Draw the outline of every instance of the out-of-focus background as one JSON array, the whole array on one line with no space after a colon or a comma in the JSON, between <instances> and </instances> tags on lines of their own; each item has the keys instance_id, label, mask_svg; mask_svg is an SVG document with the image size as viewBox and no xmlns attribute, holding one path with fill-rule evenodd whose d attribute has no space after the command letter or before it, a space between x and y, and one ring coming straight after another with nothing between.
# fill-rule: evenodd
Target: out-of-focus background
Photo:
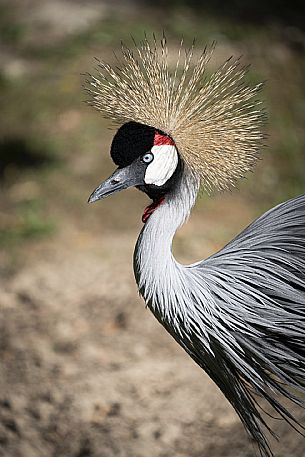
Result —
<instances>
[{"instance_id":1,"label":"out-of-focus background","mask_svg":"<svg viewBox=\"0 0 305 457\"><path fill-rule=\"evenodd\" d=\"M262 95L269 113L267 148L255 172L242 182L237 191L200 199L189 222L175 237L175 254L183 263L198 260L220 248L254 218L272 205L305 191L305 89L304 85L305 53L305 13L302 1L190 1L176 0L160 1L2 0L0 4L0 94L1 104L0 147L0 267L1 275L0 310L0 455L7 457L101 457L254 457L255 450L232 409L207 376L190 360L157 323L138 296L132 273L132 252L141 224L141 212L148 203L146 197L135 190L129 190L101 203L89 206L86 202L89 193L113 168L108 152L113 133L108 122L84 103L86 96L81 88L84 73L94 71L96 56L112 62L121 39L131 44L131 35L138 40L155 31L160 37L164 28L172 47L177 46L182 35L189 44L195 36L199 47L217 40L217 60L243 55L244 64L252 63L249 80L253 82L268 80ZM281 438L280 443L273 443L277 456L305 457L305 440L280 421L269 420ZM305 423L304 410L294 412Z\"/></svg>"}]
</instances>

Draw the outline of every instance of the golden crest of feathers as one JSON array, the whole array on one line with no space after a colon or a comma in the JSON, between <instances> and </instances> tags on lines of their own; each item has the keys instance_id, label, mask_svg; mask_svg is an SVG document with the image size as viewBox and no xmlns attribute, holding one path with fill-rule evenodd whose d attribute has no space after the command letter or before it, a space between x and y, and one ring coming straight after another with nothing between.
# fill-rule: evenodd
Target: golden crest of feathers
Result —
<instances>
[{"instance_id":1,"label":"golden crest of feathers","mask_svg":"<svg viewBox=\"0 0 305 457\"><path fill-rule=\"evenodd\" d=\"M174 67L169 65L168 51L165 36L159 43L154 37L150 42L146 37L140 44L134 43L133 50L122 45L118 66L112 66L99 60L97 76L90 76L88 91L91 97L91 104L105 116L120 124L130 121L135 121L161 130L173 139L181 156L189 169L199 178L207 191L228 189L256 163L263 140L262 128L265 115L260 103L254 98L262 85L249 86L244 79L248 68L241 66L239 60L228 59L213 74L207 74L207 67L214 50L214 45L205 49L197 59L194 46L186 50L181 42Z\"/></svg>"}]
</instances>

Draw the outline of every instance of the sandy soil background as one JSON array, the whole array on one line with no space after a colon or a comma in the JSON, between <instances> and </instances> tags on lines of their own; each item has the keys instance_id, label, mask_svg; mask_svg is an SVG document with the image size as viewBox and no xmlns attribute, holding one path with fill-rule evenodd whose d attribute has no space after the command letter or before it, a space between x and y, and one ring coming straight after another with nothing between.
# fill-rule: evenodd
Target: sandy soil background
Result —
<instances>
[{"instance_id":1,"label":"sandy soil background","mask_svg":"<svg viewBox=\"0 0 305 457\"><path fill-rule=\"evenodd\" d=\"M145 196L132 189L100 204L88 206L87 197L102 178L108 175L112 167L108 154L112 133L99 115L90 111L82 102L80 73L93 69L93 55L111 56L111 49L119 44L119 37L159 27L162 10L129 2L26 1L3 2L1 27L3 42L0 47L1 79L1 99L4 116L1 132L0 259L0 456L7 457L252 457L258 454L255 445L247 437L235 413L213 383L183 352L151 315L138 295L132 274L132 254L137 235L141 227L141 213L148 202ZM266 28L207 15L173 7L171 25L165 21L171 36L196 34L205 39L219 38L219 56L244 52L245 60L253 58L257 71L251 75L254 80L271 78L266 97L273 113L270 130L269 148L255 175L240 186L240 191L200 200L190 221L176 236L175 253L181 262L190 262L205 257L219 248L255 217L274 203L305 190L302 118L305 108L302 85L304 64L302 29L294 25L293 33L275 22ZM305 439L280 420L270 420L281 441L272 443L277 457L305 457ZM294 410L301 422L305 424L305 411Z\"/></svg>"},{"instance_id":2,"label":"sandy soil background","mask_svg":"<svg viewBox=\"0 0 305 457\"><path fill-rule=\"evenodd\" d=\"M3 456L37 457L52 456L83 457L87 456L170 457L248 457L257 455L232 409L213 383L178 347L155 320L137 295L131 271L132 233L114 235L101 229L100 239L92 240L86 233L70 234L68 242L42 246L27 262L27 267L2 282L1 303L1 337L0 344L1 366L0 391L0 451ZM281 438L279 444L275 443L276 456L304 457L305 439L298 435L285 424L275 421L274 428ZM205 226L195 218L193 232ZM295 411L301 421L305 421L304 411Z\"/></svg>"}]
</instances>

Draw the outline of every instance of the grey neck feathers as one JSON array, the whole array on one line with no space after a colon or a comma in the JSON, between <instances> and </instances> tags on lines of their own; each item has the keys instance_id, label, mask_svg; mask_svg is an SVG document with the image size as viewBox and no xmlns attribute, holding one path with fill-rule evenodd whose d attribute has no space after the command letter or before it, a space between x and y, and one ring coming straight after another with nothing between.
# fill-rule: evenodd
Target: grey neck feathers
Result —
<instances>
[{"instance_id":1,"label":"grey neck feathers","mask_svg":"<svg viewBox=\"0 0 305 457\"><path fill-rule=\"evenodd\" d=\"M183 319L184 309L181 305L181 300L189 292L185 289L184 280L186 267L178 263L174 258L172 252L172 242L175 232L187 219L194 204L199 190L199 183L190 173L184 172L180 181L172 192L166 196L164 203L159 206L150 217L140 233L136 246L134 256L134 268L136 280L141 294L148 305L159 320L175 325L175 320ZM180 303L178 307L178 298Z\"/></svg>"}]
</instances>

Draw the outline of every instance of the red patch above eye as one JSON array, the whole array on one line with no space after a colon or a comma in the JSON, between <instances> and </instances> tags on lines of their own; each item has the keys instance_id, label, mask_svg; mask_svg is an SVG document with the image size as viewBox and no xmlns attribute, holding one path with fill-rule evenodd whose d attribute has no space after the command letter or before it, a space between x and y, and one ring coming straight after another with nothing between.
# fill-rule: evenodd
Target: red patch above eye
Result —
<instances>
[{"instance_id":1,"label":"red patch above eye","mask_svg":"<svg viewBox=\"0 0 305 457\"><path fill-rule=\"evenodd\" d=\"M175 145L175 144L171 137L167 136L168 135L163 135L157 132L155 132L154 139L154 146L165 145Z\"/></svg>"}]
</instances>

